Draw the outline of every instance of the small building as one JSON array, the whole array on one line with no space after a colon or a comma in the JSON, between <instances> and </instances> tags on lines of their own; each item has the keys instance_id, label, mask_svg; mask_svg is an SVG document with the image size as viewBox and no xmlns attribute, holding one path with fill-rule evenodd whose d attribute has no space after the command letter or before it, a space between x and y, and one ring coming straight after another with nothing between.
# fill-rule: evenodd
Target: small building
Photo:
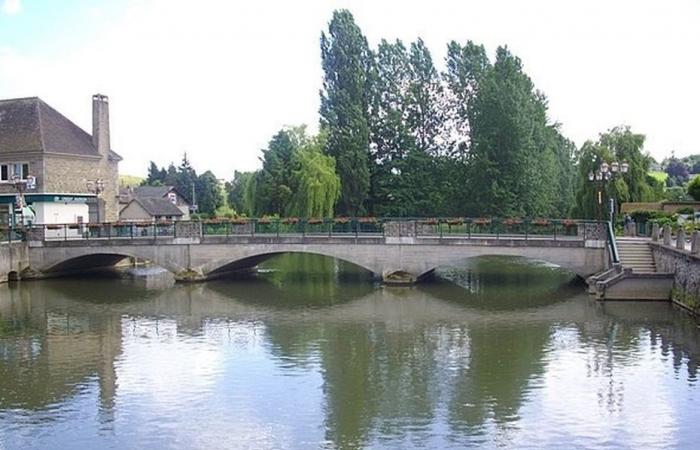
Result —
<instances>
[{"instance_id":1,"label":"small building","mask_svg":"<svg viewBox=\"0 0 700 450\"><path fill-rule=\"evenodd\" d=\"M140 186L135 188L121 188L119 197L120 201L121 209L119 217L121 221L148 221L171 220L189 220L191 207L188 200L173 186Z\"/></svg>"},{"instance_id":2,"label":"small building","mask_svg":"<svg viewBox=\"0 0 700 450\"><path fill-rule=\"evenodd\" d=\"M96 93L92 98L92 135L82 129L38 97L0 100L0 224L16 223L30 211L35 223L53 224L60 223L80 223L117 220L119 211L118 204L118 163L122 158L110 148L109 111L108 97Z\"/></svg>"}]
</instances>

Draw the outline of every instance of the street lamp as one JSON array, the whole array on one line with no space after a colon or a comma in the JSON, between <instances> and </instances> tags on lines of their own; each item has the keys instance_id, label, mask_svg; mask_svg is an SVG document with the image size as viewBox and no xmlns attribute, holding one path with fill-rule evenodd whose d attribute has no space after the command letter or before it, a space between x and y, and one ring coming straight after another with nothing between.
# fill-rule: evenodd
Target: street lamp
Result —
<instances>
[{"instance_id":1,"label":"street lamp","mask_svg":"<svg viewBox=\"0 0 700 450\"><path fill-rule=\"evenodd\" d=\"M101 224L100 212L101 208L100 201L100 197L101 193L105 190L105 182L99 178L94 181L90 180L89 179L86 183L87 190L92 193L96 194L97 206L97 222Z\"/></svg>"},{"instance_id":2,"label":"street lamp","mask_svg":"<svg viewBox=\"0 0 700 450\"><path fill-rule=\"evenodd\" d=\"M603 160L595 172L591 171L588 175L588 180L595 183L598 187L597 194L597 200L599 212L602 212L602 201L603 191L608 183L615 177L628 172L629 168L629 164L625 161L620 162L614 161L609 164ZM615 206L614 205L614 198L609 198L610 206L609 204L610 219L611 223L613 222ZM603 214L599 214L600 217Z\"/></svg>"}]
</instances>

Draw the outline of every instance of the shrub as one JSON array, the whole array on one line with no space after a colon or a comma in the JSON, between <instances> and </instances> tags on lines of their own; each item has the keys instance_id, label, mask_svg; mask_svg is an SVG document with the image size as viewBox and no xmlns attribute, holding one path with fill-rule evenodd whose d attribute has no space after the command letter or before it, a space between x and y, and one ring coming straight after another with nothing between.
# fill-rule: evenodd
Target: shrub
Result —
<instances>
[{"instance_id":1,"label":"shrub","mask_svg":"<svg viewBox=\"0 0 700 450\"><path fill-rule=\"evenodd\" d=\"M696 213L695 212L694 208L690 207L683 207L676 210L677 215L678 214L689 215L693 215Z\"/></svg>"},{"instance_id":2,"label":"shrub","mask_svg":"<svg viewBox=\"0 0 700 450\"><path fill-rule=\"evenodd\" d=\"M689 182L688 187L688 193L695 201L700 200L700 176L696 176Z\"/></svg>"},{"instance_id":3,"label":"shrub","mask_svg":"<svg viewBox=\"0 0 700 450\"><path fill-rule=\"evenodd\" d=\"M629 214L633 220L637 223L645 223L650 220L654 219L671 218L671 214L667 212L655 210L638 210L632 211Z\"/></svg>"}]
</instances>

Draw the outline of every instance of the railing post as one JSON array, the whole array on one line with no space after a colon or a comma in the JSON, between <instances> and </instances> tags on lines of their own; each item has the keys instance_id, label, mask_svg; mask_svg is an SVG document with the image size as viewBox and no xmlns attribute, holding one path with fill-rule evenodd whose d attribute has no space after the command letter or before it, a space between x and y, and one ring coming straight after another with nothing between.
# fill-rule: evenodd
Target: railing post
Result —
<instances>
[{"instance_id":1,"label":"railing post","mask_svg":"<svg viewBox=\"0 0 700 450\"><path fill-rule=\"evenodd\" d=\"M676 244L676 248L681 250L685 250L685 238L686 236L685 229L681 226L678 231L677 236Z\"/></svg>"},{"instance_id":2,"label":"railing post","mask_svg":"<svg viewBox=\"0 0 700 450\"><path fill-rule=\"evenodd\" d=\"M278 242L279 242L280 234L280 221L279 219L275 221L276 225L276 237Z\"/></svg>"},{"instance_id":3,"label":"railing post","mask_svg":"<svg viewBox=\"0 0 700 450\"><path fill-rule=\"evenodd\" d=\"M332 236L333 220L329 220L328 225L328 237L331 238Z\"/></svg>"},{"instance_id":4,"label":"railing post","mask_svg":"<svg viewBox=\"0 0 700 450\"><path fill-rule=\"evenodd\" d=\"M256 232L256 227L257 219L253 218L251 221L251 237L253 237L254 239Z\"/></svg>"},{"instance_id":5,"label":"railing post","mask_svg":"<svg viewBox=\"0 0 700 450\"><path fill-rule=\"evenodd\" d=\"M670 225L665 225L663 228L663 244L669 246L671 245L671 229Z\"/></svg>"},{"instance_id":6,"label":"railing post","mask_svg":"<svg viewBox=\"0 0 700 450\"><path fill-rule=\"evenodd\" d=\"M130 237L133 241L134 237L134 225L133 221L130 225Z\"/></svg>"},{"instance_id":7,"label":"railing post","mask_svg":"<svg viewBox=\"0 0 700 450\"><path fill-rule=\"evenodd\" d=\"M554 241L557 241L557 225L556 221L553 221L554 231Z\"/></svg>"},{"instance_id":8,"label":"railing post","mask_svg":"<svg viewBox=\"0 0 700 450\"><path fill-rule=\"evenodd\" d=\"M468 235L468 239L471 239L471 221L467 220L466 222Z\"/></svg>"},{"instance_id":9,"label":"railing post","mask_svg":"<svg viewBox=\"0 0 700 450\"><path fill-rule=\"evenodd\" d=\"M692 235L691 242L691 253L696 255L700 253L700 232L698 231L694 231Z\"/></svg>"},{"instance_id":10,"label":"railing post","mask_svg":"<svg viewBox=\"0 0 700 450\"><path fill-rule=\"evenodd\" d=\"M64 231L64 241L67 241L67 229L68 225L66 224L63 225Z\"/></svg>"}]
</instances>

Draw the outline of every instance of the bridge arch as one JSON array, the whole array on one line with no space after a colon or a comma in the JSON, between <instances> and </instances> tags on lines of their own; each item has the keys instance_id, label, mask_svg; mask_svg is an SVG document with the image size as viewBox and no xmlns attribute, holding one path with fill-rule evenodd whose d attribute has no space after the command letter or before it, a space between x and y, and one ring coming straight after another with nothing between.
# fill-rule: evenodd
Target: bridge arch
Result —
<instances>
[{"instance_id":1,"label":"bridge arch","mask_svg":"<svg viewBox=\"0 0 700 450\"><path fill-rule=\"evenodd\" d=\"M83 272L109 268L128 258L133 258L148 261L175 274L182 270L180 266L167 261L154 261L150 254L144 254L138 251L125 251L121 250L111 251L106 251L102 249L93 253L83 251L79 252L56 255L52 258L48 260L41 266L33 265L32 269L38 271L40 276L55 276L75 274Z\"/></svg>"},{"instance_id":2,"label":"bridge arch","mask_svg":"<svg viewBox=\"0 0 700 450\"><path fill-rule=\"evenodd\" d=\"M504 248L472 255L447 255L438 263L434 263L422 268L417 275L417 279L425 278L441 267L455 266L467 261L479 258L498 257L516 258L532 262L536 262L549 264L565 270L579 277L584 279L597 271L597 268L592 270L590 266L581 264L577 259L559 252L552 252L552 254L541 254L531 255L526 252L515 253L508 248Z\"/></svg>"},{"instance_id":3,"label":"bridge arch","mask_svg":"<svg viewBox=\"0 0 700 450\"><path fill-rule=\"evenodd\" d=\"M202 274L207 278L217 278L238 271L242 271L253 268L262 263L277 256L288 254L301 254L314 255L337 259L361 268L377 276L382 276L381 270L377 271L377 268L358 258L349 257L348 255L341 256L332 252L324 252L316 250L311 250L299 249L297 250L269 251L254 252L244 256L234 256L227 258L220 258L206 263L201 269Z\"/></svg>"}]
</instances>

